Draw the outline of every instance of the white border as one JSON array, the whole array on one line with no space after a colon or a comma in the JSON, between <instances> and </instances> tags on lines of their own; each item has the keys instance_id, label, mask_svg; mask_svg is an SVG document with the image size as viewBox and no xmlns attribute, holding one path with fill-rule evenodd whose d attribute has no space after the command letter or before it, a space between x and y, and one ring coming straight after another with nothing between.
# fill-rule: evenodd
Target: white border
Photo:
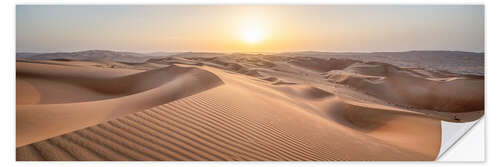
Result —
<instances>
[{"instance_id":1,"label":"white border","mask_svg":"<svg viewBox=\"0 0 500 167\"><path fill-rule=\"evenodd\" d=\"M441 121L441 130L442 134L441 141L441 148L437 159L439 160L446 154L445 159L448 161L480 161L484 160L484 157L480 157L477 159L464 159L456 158L452 157L453 153L448 153L447 151L453 152L455 150L453 149L449 149L452 147L464 136L469 133L466 133L473 128L479 121L483 120L482 117L481 119L474 121L463 123L458 123L443 121ZM475 153L468 152L465 154L479 154L483 155L483 152L479 152ZM478 146L479 144L483 145L484 139L483 141L479 140L477 144ZM483 135L485 134L481 134L479 135Z\"/></svg>"},{"instance_id":2,"label":"white border","mask_svg":"<svg viewBox=\"0 0 500 167\"><path fill-rule=\"evenodd\" d=\"M498 21L500 8L497 1L493 0L434 0L430 1L412 0L342 0L338 1L328 0L234 0L213 0L209 1L203 0L185 0L181 1L171 0L72 0L66 0L63 4L173 4L247 4L360 4L475 4L482 4L486 2L486 72L486 112L485 123L489 130L486 141L486 163L439 163L417 162L403 163L404 165L415 166L500 166L499 153L499 148L500 136L497 128L500 128L499 121L500 116L496 109L500 109L499 102L496 102L500 93L500 87L495 86L500 84L500 56L499 47L500 43L499 36L500 27ZM0 45L1 59L0 63L2 80L0 88L2 93L0 101L3 111L0 121L3 135L0 139L1 149L0 162L6 166L92 166L98 165L103 166L163 166L167 165L184 166L267 166L325 166L329 165L354 166L365 166L369 164L375 166L401 166L401 162L325 162L305 163L301 162L281 163L272 162L268 163L262 162L225 163L203 162L199 163L193 162L184 163L176 162L161 162L157 163L149 162L116 162L112 163L108 162L86 162L82 163L74 162L48 163L15 163L15 126L15 102L15 61L14 57L15 53L15 4L59 4L63 2L59 0L50 0L46 1L32 0L28 0L14 1L8 0L1 2L0 9L0 18L3 23L0 27L1 31Z\"/></svg>"},{"instance_id":3,"label":"white border","mask_svg":"<svg viewBox=\"0 0 500 167\"><path fill-rule=\"evenodd\" d=\"M462 135L449 136L457 139L451 143L453 146L447 150L442 150L446 152L444 152L439 156L438 161L454 162L463 161L475 161L477 162L484 161L484 119L480 119L480 120L465 124L462 128L468 130L464 132L458 132L461 133L465 133ZM447 146L442 147L442 149Z\"/></svg>"}]
</instances>

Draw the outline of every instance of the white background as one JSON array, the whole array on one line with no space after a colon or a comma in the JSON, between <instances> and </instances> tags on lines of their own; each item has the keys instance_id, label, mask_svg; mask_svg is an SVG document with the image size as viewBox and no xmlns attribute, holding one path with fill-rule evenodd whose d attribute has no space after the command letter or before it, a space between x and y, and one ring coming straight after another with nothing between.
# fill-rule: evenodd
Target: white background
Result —
<instances>
[{"instance_id":1,"label":"white background","mask_svg":"<svg viewBox=\"0 0 500 167\"><path fill-rule=\"evenodd\" d=\"M440 161L453 162L458 161L473 161L477 162L485 160L485 144L484 135L485 137L484 128L484 119L480 119L471 129L471 130L464 134L462 138L460 139L437 160Z\"/></svg>"},{"instance_id":2,"label":"white background","mask_svg":"<svg viewBox=\"0 0 500 167\"><path fill-rule=\"evenodd\" d=\"M2 0L0 7L0 17L2 23L0 27L0 71L1 75L0 82L0 101L2 109L0 118L1 130L0 142L1 146L0 163L4 166L98 166L162 166L168 165L177 166L285 166L363 166L371 165L376 166L465 166L500 166L500 155L499 151L500 135L498 131L500 127L499 112L500 86L500 62L500 43L499 34L500 6L498 0L434 0L430 1L408 0L340 0L336 1L330 0L287 0L245 0L213 0L209 1L199 0L184 0L180 1L168 0L161 1L157 0L67 0L63 1L57 0L40 1L36 0L15 1L11 0ZM485 4L486 18L486 69L486 111L484 123L485 131L485 163L461 163L439 162L241 162L144 162L53 162L21 163L15 161L15 37L15 7L16 3L29 4L59 4L63 2L73 4L163 4L169 3L198 4L225 4L229 3L260 4L268 3L275 4L387 4L422 4L423 1L427 4ZM475 156L466 153L478 151L476 145L483 139L477 139L477 135L482 133L475 130L466 135L456 146L458 146L452 154L447 153L446 158L460 157L461 159L470 158Z\"/></svg>"}]
</instances>

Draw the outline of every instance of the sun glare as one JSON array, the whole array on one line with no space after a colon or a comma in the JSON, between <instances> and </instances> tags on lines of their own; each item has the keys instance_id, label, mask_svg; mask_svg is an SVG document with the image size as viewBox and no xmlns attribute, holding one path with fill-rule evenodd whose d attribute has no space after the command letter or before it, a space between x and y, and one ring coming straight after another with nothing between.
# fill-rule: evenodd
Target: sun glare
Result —
<instances>
[{"instance_id":1,"label":"sun glare","mask_svg":"<svg viewBox=\"0 0 500 167\"><path fill-rule=\"evenodd\" d=\"M263 40L263 36L264 36L263 32L261 28L256 26L252 26L254 27L245 27L242 31L241 37L244 42L250 44L255 44L260 42Z\"/></svg>"}]
</instances>

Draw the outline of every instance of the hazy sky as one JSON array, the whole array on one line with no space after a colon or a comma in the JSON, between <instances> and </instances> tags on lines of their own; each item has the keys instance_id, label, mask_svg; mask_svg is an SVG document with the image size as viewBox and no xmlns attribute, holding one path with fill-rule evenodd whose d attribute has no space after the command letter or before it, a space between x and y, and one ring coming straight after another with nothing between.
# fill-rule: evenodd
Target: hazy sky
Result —
<instances>
[{"instance_id":1,"label":"hazy sky","mask_svg":"<svg viewBox=\"0 0 500 167\"><path fill-rule=\"evenodd\" d=\"M102 49L143 52L166 51L208 51L231 52L248 51L261 52L302 51L306 50L325 51L393 51L416 50L454 50L484 52L484 6L478 6L370 6L226 6L217 6L16 6L16 43L18 52L38 52L71 51L94 49Z\"/></svg>"}]
</instances>

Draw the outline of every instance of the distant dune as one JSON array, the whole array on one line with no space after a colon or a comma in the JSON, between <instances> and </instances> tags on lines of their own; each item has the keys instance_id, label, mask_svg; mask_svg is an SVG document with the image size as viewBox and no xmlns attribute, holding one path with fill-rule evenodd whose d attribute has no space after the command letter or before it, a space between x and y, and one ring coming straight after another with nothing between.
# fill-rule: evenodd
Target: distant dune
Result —
<instances>
[{"instance_id":1,"label":"distant dune","mask_svg":"<svg viewBox=\"0 0 500 167\"><path fill-rule=\"evenodd\" d=\"M120 52L104 50L87 50L89 51L71 52L66 52L46 53L36 54L32 53L26 54L28 53L17 53L18 57L34 60L76 60L99 61L111 61L131 63L141 63L150 58L146 55L130 52Z\"/></svg>"},{"instance_id":2,"label":"distant dune","mask_svg":"<svg viewBox=\"0 0 500 167\"><path fill-rule=\"evenodd\" d=\"M463 74L484 75L484 53L456 51L429 51L423 50L421 51L389 52L318 52L312 51L300 52L266 53L266 55L325 58L346 59L362 61L366 62L371 61L387 63L403 67L415 67L424 68L428 70L434 70L447 71L455 73ZM104 60L111 60L119 62L132 63L143 62L147 59L154 59L172 57L212 57L228 55L224 53L196 52L158 52L146 53L120 52L105 50L87 50L89 51L71 52L43 53L21 52L17 53L17 58L36 60L47 60L60 59L83 60L91 61ZM234 53L230 55L264 55L261 53Z\"/></svg>"},{"instance_id":3,"label":"distant dune","mask_svg":"<svg viewBox=\"0 0 500 167\"><path fill-rule=\"evenodd\" d=\"M305 53L285 53L272 55L251 54L182 53L159 57L101 51L88 51L75 53L44 54L19 58L16 64L16 159L20 161L29 160L126 160L275 161L384 160L435 160L441 147L441 120L456 122L466 122L478 119L484 114L484 78L481 74L460 73L415 67L402 67L385 62L363 61L356 59L299 55ZM455 54L455 52L435 52L439 54Z\"/></svg>"},{"instance_id":4,"label":"distant dune","mask_svg":"<svg viewBox=\"0 0 500 167\"><path fill-rule=\"evenodd\" d=\"M276 55L307 57L326 58L349 59L367 62L371 61L387 63L403 67L413 67L424 68L428 70L434 70L445 71L462 74L484 75L484 53L467 52L457 51L424 51L387 52L368 52L364 53L354 52L299 52L281 53Z\"/></svg>"}]
</instances>

